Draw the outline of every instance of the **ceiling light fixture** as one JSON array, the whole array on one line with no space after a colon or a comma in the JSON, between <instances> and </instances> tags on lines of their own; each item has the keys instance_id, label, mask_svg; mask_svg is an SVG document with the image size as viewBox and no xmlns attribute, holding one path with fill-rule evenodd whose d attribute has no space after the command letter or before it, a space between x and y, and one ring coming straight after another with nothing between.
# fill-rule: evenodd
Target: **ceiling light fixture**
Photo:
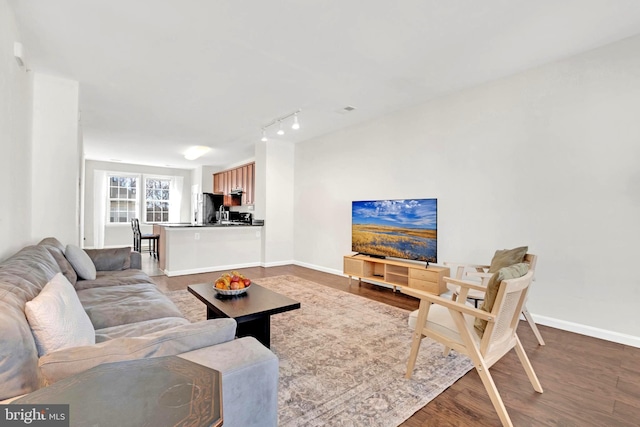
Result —
<instances>
[{"instance_id":1,"label":"ceiling light fixture","mask_svg":"<svg viewBox=\"0 0 640 427\"><path fill-rule=\"evenodd\" d=\"M262 134L261 141L267 142L266 132L268 128L277 124L278 124L278 131L275 133L278 135L284 135L283 123L282 122L292 117L293 117L293 123L291 127L292 129L296 130L300 129L300 125L298 117L298 113L300 113L302 109L298 109L298 110L286 115L276 118L261 128Z\"/></svg>"},{"instance_id":2,"label":"ceiling light fixture","mask_svg":"<svg viewBox=\"0 0 640 427\"><path fill-rule=\"evenodd\" d=\"M188 149L184 154L184 158L188 160L194 160L200 157L206 153L211 150L211 148L206 146L193 146Z\"/></svg>"}]
</instances>

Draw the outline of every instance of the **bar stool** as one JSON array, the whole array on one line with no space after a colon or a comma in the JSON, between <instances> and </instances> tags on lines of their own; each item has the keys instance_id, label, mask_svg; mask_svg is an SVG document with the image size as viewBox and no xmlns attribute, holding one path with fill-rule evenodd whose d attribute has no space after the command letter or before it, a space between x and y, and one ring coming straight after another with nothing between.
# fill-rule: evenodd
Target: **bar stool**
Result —
<instances>
[{"instance_id":1,"label":"bar stool","mask_svg":"<svg viewBox=\"0 0 640 427\"><path fill-rule=\"evenodd\" d=\"M139 224L139 220L137 218L133 218L131 221L133 233L133 241L134 239L133 247L134 251L141 252L141 240L149 240L148 244L149 254L155 256L153 257L159 260L159 253L158 249L159 239L159 234L142 234L140 230Z\"/></svg>"}]
</instances>

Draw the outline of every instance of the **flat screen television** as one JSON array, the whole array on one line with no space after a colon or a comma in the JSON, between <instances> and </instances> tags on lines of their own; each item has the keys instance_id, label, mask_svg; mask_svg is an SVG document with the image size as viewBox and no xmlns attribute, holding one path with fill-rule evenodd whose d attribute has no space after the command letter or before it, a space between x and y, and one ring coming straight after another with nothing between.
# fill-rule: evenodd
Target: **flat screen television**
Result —
<instances>
[{"instance_id":1,"label":"flat screen television","mask_svg":"<svg viewBox=\"0 0 640 427\"><path fill-rule=\"evenodd\" d=\"M437 262L437 199L401 199L397 200L352 201L352 251L362 254L377 257L390 257L428 262L433 263Z\"/></svg>"}]
</instances>

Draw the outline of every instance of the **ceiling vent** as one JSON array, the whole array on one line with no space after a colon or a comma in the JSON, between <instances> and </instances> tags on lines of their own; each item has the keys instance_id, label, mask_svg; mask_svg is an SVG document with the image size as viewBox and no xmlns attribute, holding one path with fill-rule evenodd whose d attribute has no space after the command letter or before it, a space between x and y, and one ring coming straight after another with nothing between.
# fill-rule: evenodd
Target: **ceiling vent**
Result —
<instances>
[{"instance_id":1,"label":"ceiling vent","mask_svg":"<svg viewBox=\"0 0 640 427\"><path fill-rule=\"evenodd\" d=\"M336 111L337 113L342 114L346 114L355 110L356 110L356 107L349 105L348 105Z\"/></svg>"}]
</instances>

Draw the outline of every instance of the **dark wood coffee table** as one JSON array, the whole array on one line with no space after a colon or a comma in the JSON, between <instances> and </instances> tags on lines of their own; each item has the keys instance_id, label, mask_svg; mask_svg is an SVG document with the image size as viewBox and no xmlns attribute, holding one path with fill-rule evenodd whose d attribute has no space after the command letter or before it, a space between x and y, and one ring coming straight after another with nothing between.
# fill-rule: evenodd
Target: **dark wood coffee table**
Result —
<instances>
[{"instance_id":1,"label":"dark wood coffee table","mask_svg":"<svg viewBox=\"0 0 640 427\"><path fill-rule=\"evenodd\" d=\"M301 306L299 302L255 284L251 284L246 293L238 296L228 297L219 295L214 291L212 283L188 285L188 291L205 303L207 310L207 319L226 317L235 319L238 324L236 336L240 337L252 336L259 340L266 347L270 348L270 319L271 315L297 309Z\"/></svg>"},{"instance_id":2,"label":"dark wood coffee table","mask_svg":"<svg viewBox=\"0 0 640 427\"><path fill-rule=\"evenodd\" d=\"M81 373L63 379L47 387L42 388L12 402L12 404L69 404L70 426L94 426L99 427L114 426L127 427L150 426L180 426L205 427L222 425L222 375L217 371L176 356L161 357L102 364Z\"/></svg>"}]
</instances>

